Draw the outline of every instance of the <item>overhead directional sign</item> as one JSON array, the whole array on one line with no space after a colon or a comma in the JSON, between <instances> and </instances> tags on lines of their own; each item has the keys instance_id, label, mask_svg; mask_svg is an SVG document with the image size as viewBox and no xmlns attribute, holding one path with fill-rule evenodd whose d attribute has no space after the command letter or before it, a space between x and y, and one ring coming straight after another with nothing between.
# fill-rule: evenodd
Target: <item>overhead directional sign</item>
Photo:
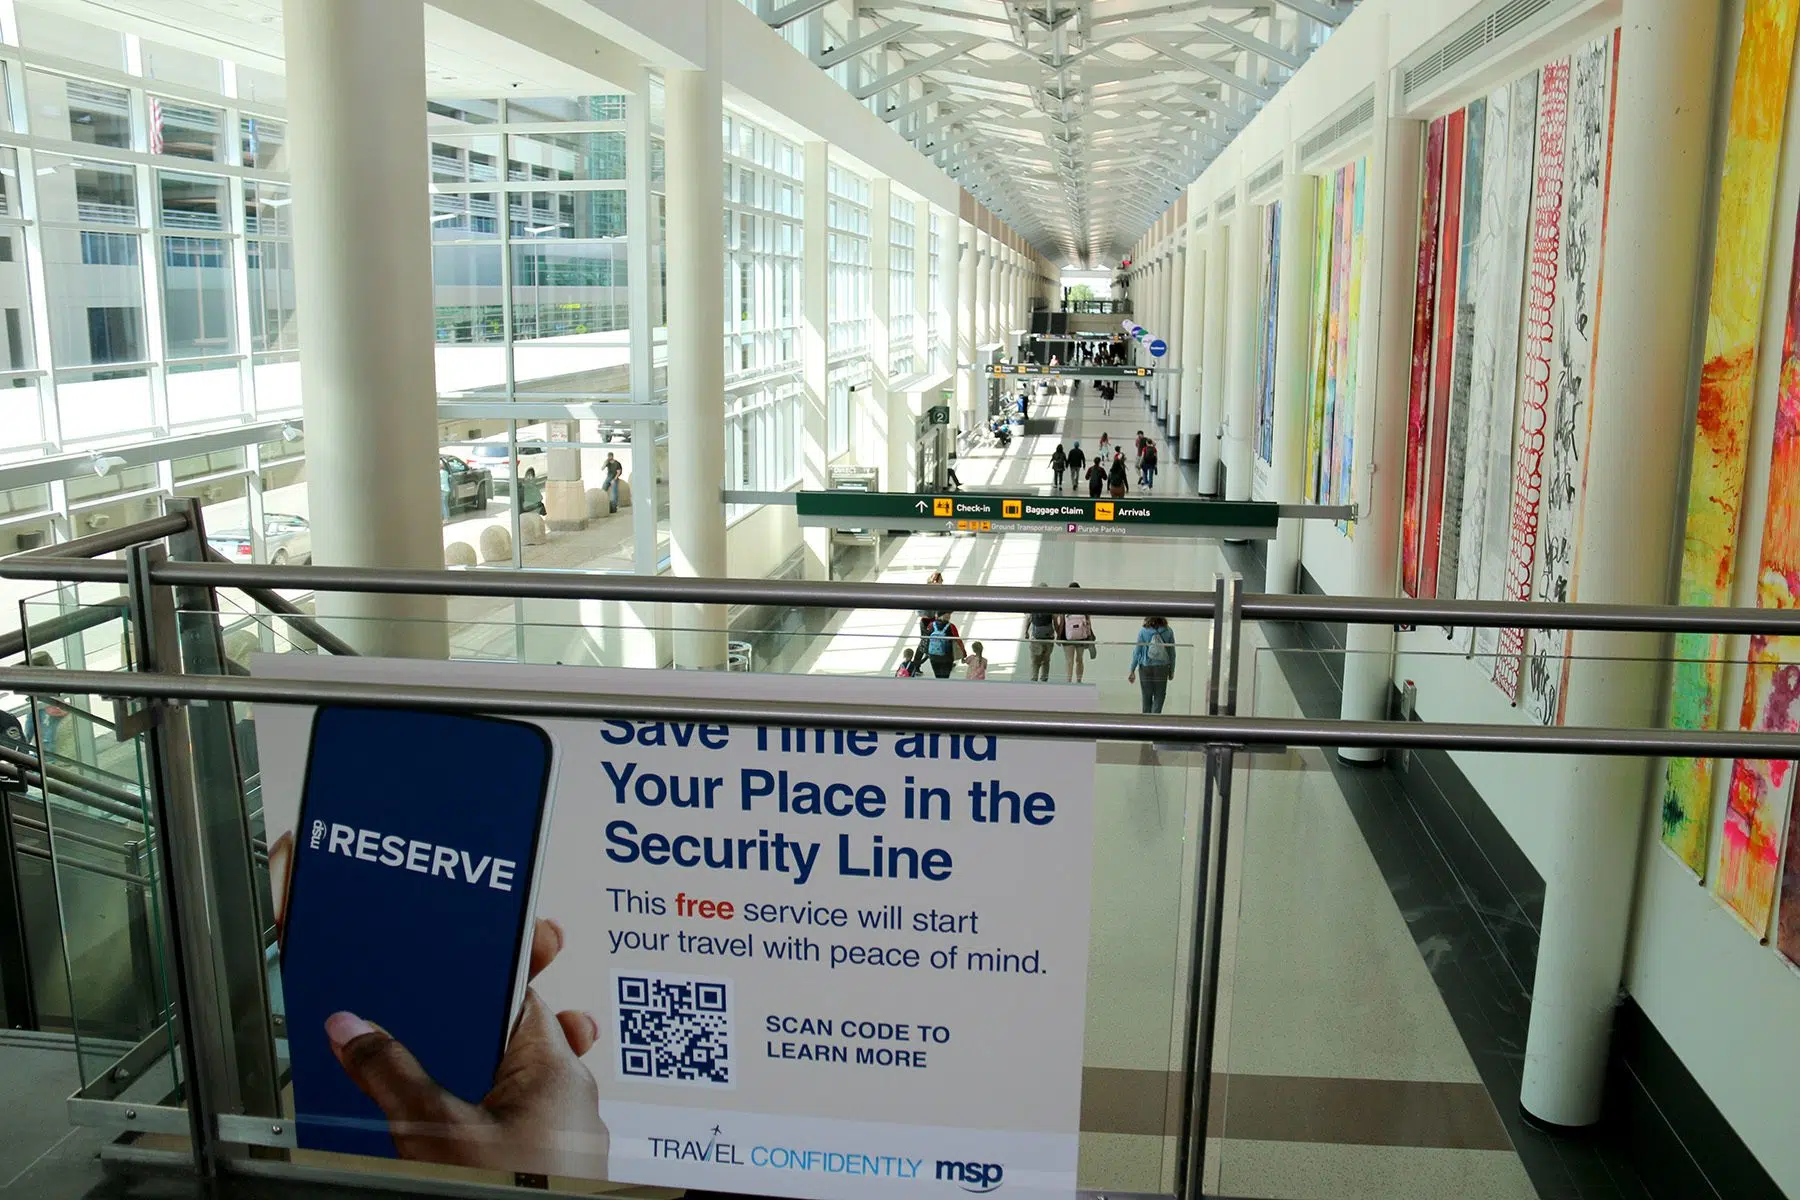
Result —
<instances>
[{"instance_id":1,"label":"overhead directional sign","mask_svg":"<svg viewBox=\"0 0 1800 1200\"><path fill-rule=\"evenodd\" d=\"M1151 355L1155 358L1162 358L1167 354L1168 348L1166 341L1159 338L1151 341L1148 348Z\"/></svg>"},{"instance_id":2,"label":"overhead directional sign","mask_svg":"<svg viewBox=\"0 0 1800 1200\"><path fill-rule=\"evenodd\" d=\"M993 378L1012 376L1048 376L1074 378L1138 378L1154 376L1155 368L1110 366L1079 366L1073 365L1055 366L1027 363L1011 364L989 364L983 370L988 377Z\"/></svg>"},{"instance_id":3,"label":"overhead directional sign","mask_svg":"<svg viewBox=\"0 0 1800 1200\"><path fill-rule=\"evenodd\" d=\"M803 491L796 493L796 510L801 526L991 533L1022 532L1099 534L1103 535L1266 540L1275 536L1280 508L1275 503L1165 498L1100 498L961 492L948 494L888 492Z\"/></svg>"}]
</instances>

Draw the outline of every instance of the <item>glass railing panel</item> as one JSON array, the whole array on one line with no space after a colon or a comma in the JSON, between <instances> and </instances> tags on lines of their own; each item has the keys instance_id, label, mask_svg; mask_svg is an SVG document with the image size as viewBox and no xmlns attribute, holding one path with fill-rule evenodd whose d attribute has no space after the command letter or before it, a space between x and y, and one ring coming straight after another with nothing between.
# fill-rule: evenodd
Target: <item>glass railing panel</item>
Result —
<instances>
[{"instance_id":1,"label":"glass railing panel","mask_svg":"<svg viewBox=\"0 0 1800 1200\"><path fill-rule=\"evenodd\" d=\"M1083 1123L1079 1176L1084 1189L1153 1193L1173 1190L1180 1111L1195 838L1202 779L1200 756L1165 746L1110 742L1096 747L1095 816L1084 1062ZM803 628L733 631L734 665L762 673L890 677L905 650L918 648L917 617L906 613L874 613L869 631L852 627L866 614L849 613L835 632L811 633ZM1051 646L1042 709L1086 707L1067 682L1078 664L1085 684L1096 688L1100 711L1136 713L1144 708L1143 688L1128 678L1135 643L1101 640L1084 646ZM524 661L540 665L605 658L565 656L567 646L604 647L619 630L597 625L499 622L488 628L463 625L451 643L489 645L486 661ZM1027 681L1034 655L1020 615L962 617L968 650L980 639L991 681ZM316 648L269 613L227 612L222 618L227 655L243 667L254 653L312 653ZM1172 647L1177 662L1162 699L1167 713L1194 712L1203 704L1208 648L1181 636ZM239 752L251 777L245 796L258 838L263 835L253 705L239 707ZM278 952L270 945L273 1030L285 1064L286 1048ZM665 654L677 631L657 626L631 631ZM978 703L979 690L956 687L948 704ZM211 614L184 613L182 622L205 624ZM951 681L966 680L967 665L956 665ZM1205 635L1206 626L1196 622L1183 633ZM647 678L638 687L653 694L655 681ZM894 687L927 686L896 679ZM355 623L333 622L340 634Z\"/></svg>"},{"instance_id":2,"label":"glass railing panel","mask_svg":"<svg viewBox=\"0 0 1800 1200\"><path fill-rule=\"evenodd\" d=\"M41 966L40 1021L74 1032L83 1084L101 1097L160 1103L177 1091L161 887L147 811L148 765L140 736L120 732L112 700L98 695L60 695L7 706L6 719L19 718L32 755L42 754L43 778L13 798L14 827L30 835L20 843L48 856L30 868L39 875L27 904L34 970ZM21 603L23 622L32 631L27 660L72 669L114 672L130 669L129 627L115 587L84 584ZM70 632L59 619L84 612L103 619ZM55 973L41 945L52 936L64 969Z\"/></svg>"}]
</instances>

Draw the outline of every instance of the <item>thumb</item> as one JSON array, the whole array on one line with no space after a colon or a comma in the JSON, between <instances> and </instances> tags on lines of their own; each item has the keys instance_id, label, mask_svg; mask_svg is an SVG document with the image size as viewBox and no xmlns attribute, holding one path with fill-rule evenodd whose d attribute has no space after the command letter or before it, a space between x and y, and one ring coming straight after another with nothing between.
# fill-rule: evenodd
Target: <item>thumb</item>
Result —
<instances>
[{"instance_id":1,"label":"thumb","mask_svg":"<svg viewBox=\"0 0 1800 1200\"><path fill-rule=\"evenodd\" d=\"M325 1028L334 1053L348 1076L387 1116L391 1132L404 1155L408 1141L453 1139L476 1109L443 1089L425 1070L407 1048L382 1029L351 1012L337 1012L327 1019Z\"/></svg>"}]
</instances>

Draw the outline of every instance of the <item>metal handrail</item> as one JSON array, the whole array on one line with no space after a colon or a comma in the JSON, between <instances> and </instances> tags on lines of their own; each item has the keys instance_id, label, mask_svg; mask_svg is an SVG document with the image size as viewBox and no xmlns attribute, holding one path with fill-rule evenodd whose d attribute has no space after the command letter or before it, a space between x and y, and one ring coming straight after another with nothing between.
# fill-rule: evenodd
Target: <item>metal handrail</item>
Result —
<instances>
[{"instance_id":1,"label":"metal handrail","mask_svg":"<svg viewBox=\"0 0 1800 1200\"><path fill-rule=\"evenodd\" d=\"M1208 746L1439 749L1520 753L1800 759L1800 734L1742 731L1506 726L1251 717L1008 711L948 706L930 709L763 700L743 701L652 694L604 695L484 688L447 689L425 686L146 673L81 672L38 668L0 668L0 685L26 695L93 691L158 700L260 701L304 705L329 704L455 712L497 713L543 718L706 720L903 732L930 732L952 727L967 733L1062 740L1152 742L1198 748Z\"/></svg>"},{"instance_id":2,"label":"metal handrail","mask_svg":"<svg viewBox=\"0 0 1800 1200\"><path fill-rule=\"evenodd\" d=\"M1080 610L1095 616L1141 616L1149 612L1177 619L1211 619L1216 601L1212 593L1022 587L695 578L584 573L576 571L497 571L167 562L154 566L151 580L166 585L402 594L714 604L1009 612ZM1311 595L1248 594L1243 597L1242 619L1252 620L1665 633L1755 633L1800 635L1800 610L1599 604L1566 604ZM123 582L124 564L15 557L0 561L0 578L35 579Z\"/></svg>"}]
</instances>

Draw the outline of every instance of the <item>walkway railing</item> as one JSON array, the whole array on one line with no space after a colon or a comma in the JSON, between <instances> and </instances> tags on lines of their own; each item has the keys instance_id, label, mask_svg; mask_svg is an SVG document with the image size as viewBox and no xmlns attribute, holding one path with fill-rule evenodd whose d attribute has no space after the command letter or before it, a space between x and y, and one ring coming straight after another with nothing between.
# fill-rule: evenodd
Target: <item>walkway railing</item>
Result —
<instances>
[{"instance_id":1,"label":"walkway railing","mask_svg":"<svg viewBox=\"0 0 1800 1200\"><path fill-rule=\"evenodd\" d=\"M842 704L718 699L658 693L652 674L629 695L273 680L230 675L222 651L214 590L242 590L329 652L354 652L332 628L281 598L280 590L700 604L1028 613L1067 608L1069 593L1041 588L658 578L574 573L238 565L211 560L196 502L174 502L168 516L0 561L0 578L119 586L122 597L39 622L0 642L0 657L124 617L131 648L129 671L95 671L0 665L0 686L33 697L93 695L117 699L121 737L141 738L149 770L144 789L167 935L171 1003L162 1028L70 1099L72 1120L114 1129L186 1133L201 1174L273 1168L246 1155L248 1146L292 1148L295 1137L280 1105L281 1075L271 1032L267 954L271 927L231 706L235 703L345 704L547 718L651 718L906 731L939 731L1064 740L1151 743L1201 754L1205 773L1196 861L1182 1056L1182 1116L1176 1179L1179 1196L1201 1197L1218 996L1235 756L1298 747L1473 750L1512 753L1800 759L1800 734L1267 718L1238 714L1243 620L1613 631L1800 634L1800 611L1599 605L1554 605L1244 594L1237 577L1221 577L1210 594L1082 589L1081 606L1090 616L1162 616L1210 623L1205 712L1189 716L900 706L847 709ZM38 756L6 755L7 765L23 782L130 806L135 793L102 787L45 761L41 741ZM166 1096L126 1103L118 1071L134 1078L160 1039L177 1047L183 1082Z\"/></svg>"}]
</instances>

